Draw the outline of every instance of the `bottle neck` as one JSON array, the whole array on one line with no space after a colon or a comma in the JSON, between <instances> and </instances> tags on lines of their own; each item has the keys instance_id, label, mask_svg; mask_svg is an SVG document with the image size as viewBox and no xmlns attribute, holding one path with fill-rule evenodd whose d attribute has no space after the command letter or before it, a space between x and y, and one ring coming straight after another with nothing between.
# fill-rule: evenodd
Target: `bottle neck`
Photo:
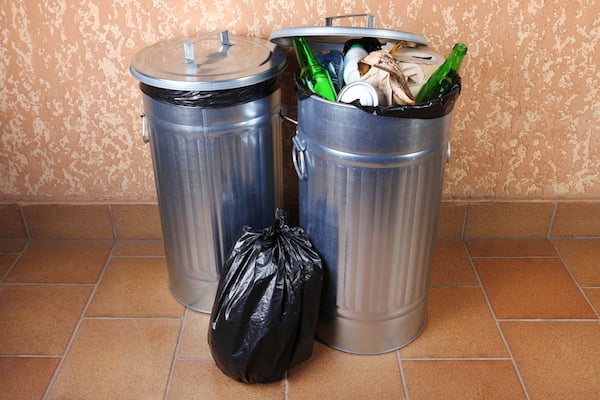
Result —
<instances>
[{"instance_id":1,"label":"bottle neck","mask_svg":"<svg viewBox=\"0 0 600 400\"><path fill-rule=\"evenodd\" d=\"M320 65L317 60L310 46L305 38L301 37L294 37L293 42L297 57L300 68L312 67L315 66Z\"/></svg>"},{"instance_id":2,"label":"bottle neck","mask_svg":"<svg viewBox=\"0 0 600 400\"><path fill-rule=\"evenodd\" d=\"M456 43L450 55L447 60L448 69L452 71L456 74L460 68L463 59L467 51L467 47L461 43Z\"/></svg>"}]
</instances>

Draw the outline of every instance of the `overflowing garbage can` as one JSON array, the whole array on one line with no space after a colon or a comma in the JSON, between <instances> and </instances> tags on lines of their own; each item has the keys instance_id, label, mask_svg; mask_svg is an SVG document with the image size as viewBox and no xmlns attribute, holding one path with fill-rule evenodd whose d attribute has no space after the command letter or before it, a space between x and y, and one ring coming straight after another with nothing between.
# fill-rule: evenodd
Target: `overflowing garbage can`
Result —
<instances>
[{"instance_id":1,"label":"overflowing garbage can","mask_svg":"<svg viewBox=\"0 0 600 400\"><path fill-rule=\"evenodd\" d=\"M449 157L449 142L453 106L460 91L460 78L451 90L441 98L424 104L382 108L373 106L370 97L367 106L330 101L307 90L298 83L298 118L297 133L293 140L293 160L299 179L299 220L324 262L325 276L324 292L316 334L321 341L335 348L352 353L369 354L386 352L402 347L414 340L424 328L427 315L426 308L442 190L444 169ZM353 39L375 38L382 43L408 42L412 52L426 51L426 39L419 35L394 30L376 29L369 19L369 25L363 28L334 26L328 20L326 26L283 29L272 33L270 40L281 45L291 46L295 36L304 36L316 52L338 50Z\"/></svg>"},{"instance_id":2,"label":"overflowing garbage can","mask_svg":"<svg viewBox=\"0 0 600 400\"><path fill-rule=\"evenodd\" d=\"M282 198L281 139L280 113L281 103L280 75L287 65L285 52L271 42L257 38L233 36L224 31L188 38L167 40L140 50L132 59L130 71L140 82L140 89L143 94L143 139L150 143L171 293L183 304L198 311L210 312L214 301L221 268L232 246L245 225L260 227L269 225Z\"/></svg>"}]
</instances>

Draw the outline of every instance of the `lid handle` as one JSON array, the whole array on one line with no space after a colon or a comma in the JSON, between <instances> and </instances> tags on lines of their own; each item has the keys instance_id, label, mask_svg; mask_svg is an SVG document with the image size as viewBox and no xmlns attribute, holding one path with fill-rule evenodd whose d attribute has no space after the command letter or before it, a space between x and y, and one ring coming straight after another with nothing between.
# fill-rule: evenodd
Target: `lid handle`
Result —
<instances>
[{"instance_id":1,"label":"lid handle","mask_svg":"<svg viewBox=\"0 0 600 400\"><path fill-rule=\"evenodd\" d=\"M325 18L325 25L329 27L334 25L333 24L333 20L336 19L344 18L361 17L366 17L367 19L367 27L370 28L375 28L375 16L365 13L363 14L354 14L346 15L334 16L330 16Z\"/></svg>"},{"instance_id":2,"label":"lid handle","mask_svg":"<svg viewBox=\"0 0 600 400\"><path fill-rule=\"evenodd\" d=\"M199 37L194 38L194 42L186 40L183 42L184 50L184 64L195 64L195 55L194 48L195 42L205 39L205 38L215 36L218 32L221 42L221 47L218 52L225 54L231 45L229 38L228 30L217 32L211 32L206 34Z\"/></svg>"},{"instance_id":3,"label":"lid handle","mask_svg":"<svg viewBox=\"0 0 600 400\"><path fill-rule=\"evenodd\" d=\"M194 63L195 56L194 53L194 43L186 41L185 40L183 44L184 46L184 63L186 64L190 64Z\"/></svg>"}]
</instances>

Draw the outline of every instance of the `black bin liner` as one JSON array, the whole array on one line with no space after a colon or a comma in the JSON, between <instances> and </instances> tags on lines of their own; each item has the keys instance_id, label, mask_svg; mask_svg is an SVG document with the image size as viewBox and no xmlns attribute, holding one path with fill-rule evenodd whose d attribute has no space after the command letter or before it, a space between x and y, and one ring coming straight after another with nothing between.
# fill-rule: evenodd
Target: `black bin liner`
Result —
<instances>
[{"instance_id":1,"label":"black bin liner","mask_svg":"<svg viewBox=\"0 0 600 400\"><path fill-rule=\"evenodd\" d=\"M149 85L141 82L139 86L141 91L148 96L158 101L177 106L204 108L219 108L230 107L261 99L270 95L280 88L281 82L281 78L277 76L249 86L242 86L230 89L205 91L191 90L178 90L161 88Z\"/></svg>"},{"instance_id":2,"label":"black bin liner","mask_svg":"<svg viewBox=\"0 0 600 400\"><path fill-rule=\"evenodd\" d=\"M462 86L460 75L454 78L452 85L446 94L439 98L415 105L401 105L385 107L377 106L362 106L358 100L347 104L351 104L359 109L371 114L386 117L418 119L433 119L442 117L453 111L457 99L460 94ZM305 89L299 82L298 74L296 77L296 89L298 97L301 100L309 97L315 94Z\"/></svg>"},{"instance_id":3,"label":"black bin liner","mask_svg":"<svg viewBox=\"0 0 600 400\"><path fill-rule=\"evenodd\" d=\"M249 383L278 381L284 377L286 370L308 359L312 354L323 280L322 260L313 248L303 228L287 226L285 212L277 209L273 226L261 230L245 227L224 265L211 315L208 336L208 341L212 355L218 367L227 375L236 380Z\"/></svg>"}]
</instances>

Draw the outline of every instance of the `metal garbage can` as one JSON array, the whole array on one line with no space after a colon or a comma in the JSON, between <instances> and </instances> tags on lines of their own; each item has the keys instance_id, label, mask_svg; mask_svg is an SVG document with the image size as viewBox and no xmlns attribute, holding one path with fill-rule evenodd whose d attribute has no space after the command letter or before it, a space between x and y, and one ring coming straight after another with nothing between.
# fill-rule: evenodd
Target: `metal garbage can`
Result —
<instances>
[{"instance_id":1,"label":"metal garbage can","mask_svg":"<svg viewBox=\"0 0 600 400\"><path fill-rule=\"evenodd\" d=\"M280 116L281 101L280 74L287 65L285 52L273 43L257 38L229 36L227 30L191 38L167 40L140 50L132 59L130 71L140 82L144 106L143 139L150 143L171 293L183 304L197 311L210 312L213 304L222 265L244 225L260 227L269 225L282 197L281 123Z\"/></svg>"},{"instance_id":2,"label":"metal garbage can","mask_svg":"<svg viewBox=\"0 0 600 400\"><path fill-rule=\"evenodd\" d=\"M407 345L421 333L426 323L426 308L445 166L448 159L452 108L459 91L459 86L443 99L426 106L408 106L396 116L374 115L349 104L331 102L315 95L305 93L299 88L297 135L293 139L293 159L299 178L299 219L324 262L326 277L316 336L328 346L352 353L373 354L391 351ZM425 38L404 32L369 28L320 27L292 28L274 32L270 39L275 42L288 45L292 36L304 36L318 49L332 48L351 38L374 37L384 41L408 40L422 46L426 44Z\"/></svg>"}]
</instances>

